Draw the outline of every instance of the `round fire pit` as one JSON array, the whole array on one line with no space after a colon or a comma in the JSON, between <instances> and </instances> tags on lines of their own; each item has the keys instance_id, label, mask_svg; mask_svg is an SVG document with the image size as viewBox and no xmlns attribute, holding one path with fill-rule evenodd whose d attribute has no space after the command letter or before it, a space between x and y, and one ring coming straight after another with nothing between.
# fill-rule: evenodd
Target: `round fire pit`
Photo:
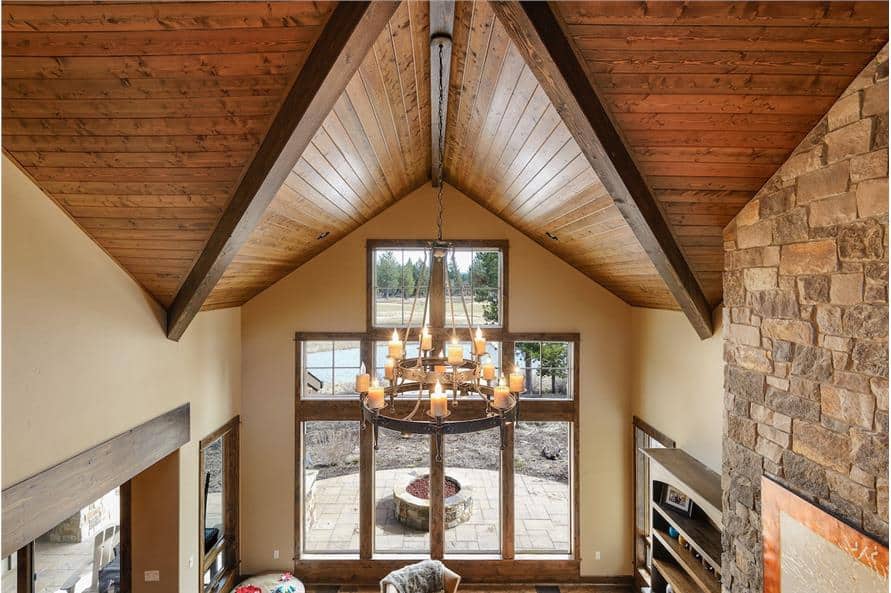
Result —
<instances>
[{"instance_id":1,"label":"round fire pit","mask_svg":"<svg viewBox=\"0 0 891 593\"><path fill-rule=\"evenodd\" d=\"M418 476L406 476L394 485L395 510L398 521L405 526L418 531L429 531L429 475ZM462 484L456 479L450 476L445 476L445 528L452 528L468 520L471 514L473 502L471 488Z\"/></svg>"}]
</instances>

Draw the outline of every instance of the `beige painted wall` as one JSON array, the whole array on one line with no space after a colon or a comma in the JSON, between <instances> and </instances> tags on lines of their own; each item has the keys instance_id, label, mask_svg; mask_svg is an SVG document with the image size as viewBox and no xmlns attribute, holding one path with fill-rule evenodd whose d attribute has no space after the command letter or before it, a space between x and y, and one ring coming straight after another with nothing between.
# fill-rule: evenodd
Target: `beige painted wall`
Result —
<instances>
[{"instance_id":1,"label":"beige painted wall","mask_svg":"<svg viewBox=\"0 0 891 593\"><path fill-rule=\"evenodd\" d=\"M243 306L242 502L243 570L248 573L275 567L288 569L293 555L294 469L294 399L295 330L361 331L365 330L366 238L429 238L434 235L433 192L428 184L369 222ZM631 308L596 284L453 189L446 188L445 236L454 239L508 239L510 243L510 327L512 331L578 331L581 335L581 543L582 573L588 575L630 574L630 400L629 393ZM280 560L273 561L273 549L280 550ZM603 554L600 561L593 560L598 549Z\"/></svg>"},{"instance_id":2,"label":"beige painted wall","mask_svg":"<svg viewBox=\"0 0 891 593\"><path fill-rule=\"evenodd\" d=\"M179 532L179 514L180 453L175 451L136 476L131 482L132 549L131 554L133 580L132 593L164 593L176 589L179 582L179 546L170 544L177 541ZM156 582L145 582L143 577L145 570L159 570L161 579ZM197 589L197 583L192 586Z\"/></svg>"},{"instance_id":3,"label":"beige painted wall","mask_svg":"<svg viewBox=\"0 0 891 593\"><path fill-rule=\"evenodd\" d=\"M723 406L723 366L722 309L716 311L714 319L715 331L713 337L701 341L682 312L632 308L633 361L632 380L632 412L674 440L676 444L717 472L721 472Z\"/></svg>"},{"instance_id":4,"label":"beige painted wall","mask_svg":"<svg viewBox=\"0 0 891 593\"><path fill-rule=\"evenodd\" d=\"M2 168L2 335L3 340L2 415L2 485L6 487L132 427L189 401L191 405L191 441L180 450L180 591L187 593L197 591L198 569L188 567L189 556L198 556L198 440L239 412L241 384L240 308L199 314L180 342L167 341L160 322L162 311L140 287L4 156Z\"/></svg>"}]
</instances>

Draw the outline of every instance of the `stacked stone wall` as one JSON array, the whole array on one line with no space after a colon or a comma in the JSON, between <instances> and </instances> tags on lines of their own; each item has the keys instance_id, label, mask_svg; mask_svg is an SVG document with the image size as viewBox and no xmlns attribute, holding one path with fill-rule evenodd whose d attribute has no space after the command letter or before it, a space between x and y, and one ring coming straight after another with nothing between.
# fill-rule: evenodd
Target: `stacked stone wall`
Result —
<instances>
[{"instance_id":1,"label":"stacked stone wall","mask_svg":"<svg viewBox=\"0 0 891 593\"><path fill-rule=\"evenodd\" d=\"M870 535L888 541L888 60L887 47L864 70L775 175L725 230L725 402L723 468L724 509L723 584L725 591L744 593L762 591L760 480L765 473Z\"/></svg>"}]
</instances>

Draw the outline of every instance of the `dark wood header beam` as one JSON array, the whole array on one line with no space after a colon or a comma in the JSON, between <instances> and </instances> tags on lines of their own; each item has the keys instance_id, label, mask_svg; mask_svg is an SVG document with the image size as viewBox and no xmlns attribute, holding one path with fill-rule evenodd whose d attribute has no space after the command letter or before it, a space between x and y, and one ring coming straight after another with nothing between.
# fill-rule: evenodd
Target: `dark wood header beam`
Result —
<instances>
[{"instance_id":1,"label":"dark wood header beam","mask_svg":"<svg viewBox=\"0 0 891 593\"><path fill-rule=\"evenodd\" d=\"M511 0L490 2L494 11L523 56L626 221L649 256L670 291L702 339L712 335L712 323L710 309L701 289L673 236L648 186L589 80L584 66L574 51L549 3L545 2Z\"/></svg>"},{"instance_id":2,"label":"dark wood header beam","mask_svg":"<svg viewBox=\"0 0 891 593\"><path fill-rule=\"evenodd\" d=\"M185 404L101 443L2 491L2 558L7 556L41 535L83 507L117 487L176 450L190 440L190 405Z\"/></svg>"},{"instance_id":3,"label":"dark wood header beam","mask_svg":"<svg viewBox=\"0 0 891 593\"><path fill-rule=\"evenodd\" d=\"M430 2L429 14L430 22L430 61L431 123L432 163L431 178L433 187L438 187L442 184L443 170L443 154L446 135L445 126L447 115L452 49L452 37L455 14L454 0L435 0ZM442 100L440 100L440 71L442 75ZM439 112L440 106L442 110L441 120Z\"/></svg>"},{"instance_id":4,"label":"dark wood header beam","mask_svg":"<svg viewBox=\"0 0 891 593\"><path fill-rule=\"evenodd\" d=\"M280 108L267 134L241 180L214 231L179 290L168 312L167 337L178 341L253 229L353 75L398 6L398 1L380 0L372 2L340 2L332 13Z\"/></svg>"}]
</instances>

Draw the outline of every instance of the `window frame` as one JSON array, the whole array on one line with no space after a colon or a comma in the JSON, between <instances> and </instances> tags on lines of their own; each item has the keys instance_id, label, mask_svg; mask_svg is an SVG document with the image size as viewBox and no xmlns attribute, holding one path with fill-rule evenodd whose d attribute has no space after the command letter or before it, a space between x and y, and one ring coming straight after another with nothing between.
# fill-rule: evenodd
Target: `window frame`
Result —
<instances>
[{"instance_id":1,"label":"window frame","mask_svg":"<svg viewBox=\"0 0 891 593\"><path fill-rule=\"evenodd\" d=\"M198 486L199 514L198 521L199 548L201 552L198 579L198 590L204 593L209 593L231 589L237 580L239 573L240 560L239 481L239 440L240 416L236 415L225 424L212 432L199 441ZM204 496L205 467L204 454L207 448L222 438L222 449L224 512L224 533L209 551L204 551L205 515L206 510ZM204 576L225 549L224 565L208 584L204 584Z\"/></svg>"},{"instance_id":2,"label":"window frame","mask_svg":"<svg viewBox=\"0 0 891 593\"><path fill-rule=\"evenodd\" d=\"M366 327L369 333L376 333L388 338L395 327L404 329L404 325L398 326L380 326L375 323L375 251L388 248L397 249L425 249L429 247L430 240L403 240L369 239L366 243L366 277L367 281L366 300ZM501 304L501 323L497 326L485 326L486 335L498 335L509 332L509 248L509 242L505 240L457 240L451 242L457 250L497 250L501 252L500 290ZM430 326L446 328L446 301L445 284L447 267L443 267L442 273L436 270L437 266L435 261L431 267L431 276L428 288L430 295ZM458 326L456 331L468 331L468 327Z\"/></svg>"},{"instance_id":3,"label":"window frame","mask_svg":"<svg viewBox=\"0 0 891 593\"><path fill-rule=\"evenodd\" d=\"M526 582L531 578L559 581L578 579L580 566L578 461L579 455L579 366L580 338L578 333L510 333L509 328L509 258L507 241L455 241L458 248L500 248L502 253L501 289L502 309L502 327L485 327L487 339L500 342L500 366L505 372L513 367L514 343L520 341L570 341L572 352L570 388L567 399L523 399L521 416L523 421L566 421L570 428L570 554L516 553L514 522L514 467L513 424L508 425L509 446L501 453L501 522L499 529L501 544L500 554L445 552L445 530L430 534L430 553L421 557L446 558L449 564L468 579L491 577L492 571L511 576L505 579ZM359 341L360 359L370 373L374 373L374 342L388 340L395 327L375 327L374 322L374 250L387 247L400 248L427 247L428 241L375 240L367 240L366 331L328 332L295 332L295 458L294 571L315 582L339 582L346 569L359 580L378 579L407 560L418 557L417 553L376 552L374 539L375 471L372 430L360 430L359 489L359 553L305 553L303 544L305 519L303 423L315 421L362 421L360 407L346 402L358 402L358 398L306 396L303 381L303 341ZM436 306L433 301L444 285L436 286L431 282L430 332L437 350L451 337L452 329L445 327L445 298ZM479 412L468 405L454 409L454 419L470 418ZM463 342L470 337L462 334L476 328L458 327L458 336ZM417 340L421 329L416 327L409 332L408 340ZM431 454L430 469L434 469L435 460ZM447 465L448 452L440 463ZM401 336L406 328L398 327ZM434 266L431 277L438 273Z\"/></svg>"}]
</instances>

